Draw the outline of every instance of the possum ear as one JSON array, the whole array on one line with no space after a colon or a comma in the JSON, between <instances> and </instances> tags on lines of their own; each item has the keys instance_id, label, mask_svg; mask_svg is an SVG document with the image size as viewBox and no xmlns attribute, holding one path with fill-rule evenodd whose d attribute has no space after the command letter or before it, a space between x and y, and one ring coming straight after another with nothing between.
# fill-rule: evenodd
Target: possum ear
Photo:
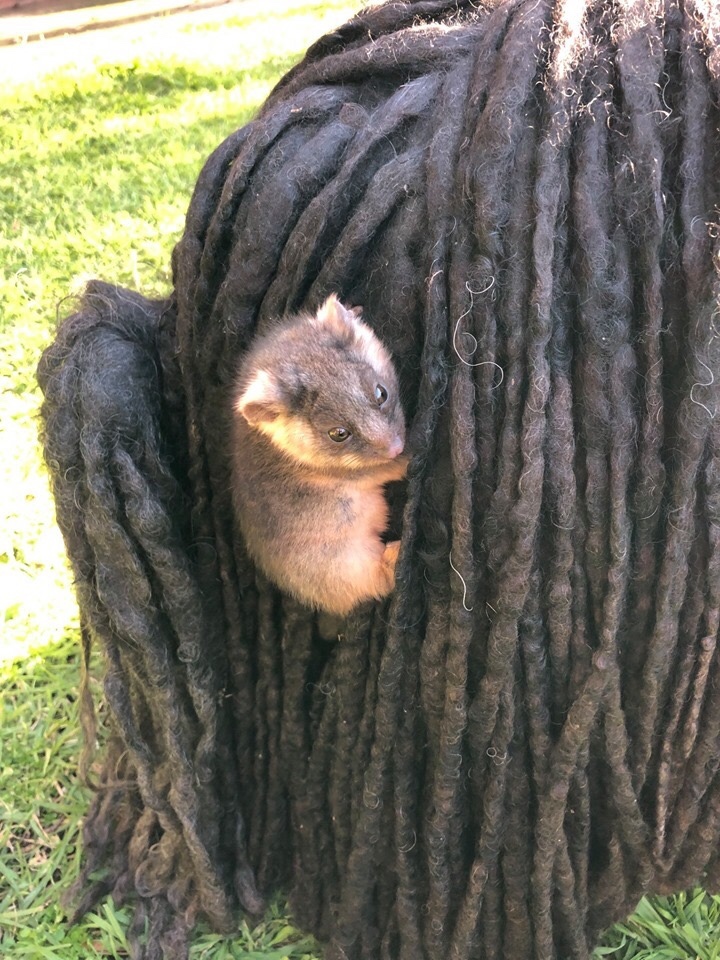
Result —
<instances>
[{"instance_id":1,"label":"possum ear","mask_svg":"<svg viewBox=\"0 0 720 960\"><path fill-rule=\"evenodd\" d=\"M315 321L323 325L339 338L340 342L355 348L376 371L391 365L391 360L385 349L372 330L362 319L362 307L346 308L333 293L323 304L316 315Z\"/></svg>"},{"instance_id":2,"label":"possum ear","mask_svg":"<svg viewBox=\"0 0 720 960\"><path fill-rule=\"evenodd\" d=\"M235 410L244 417L250 426L260 426L261 424L274 421L281 413L283 408L282 395L280 386L273 375L261 369L254 372L251 378L241 391L235 403Z\"/></svg>"},{"instance_id":3,"label":"possum ear","mask_svg":"<svg viewBox=\"0 0 720 960\"><path fill-rule=\"evenodd\" d=\"M333 293L328 298L319 309L316 315L316 321L334 334L342 338L350 340L354 338L358 316L355 311L344 307Z\"/></svg>"}]
</instances>

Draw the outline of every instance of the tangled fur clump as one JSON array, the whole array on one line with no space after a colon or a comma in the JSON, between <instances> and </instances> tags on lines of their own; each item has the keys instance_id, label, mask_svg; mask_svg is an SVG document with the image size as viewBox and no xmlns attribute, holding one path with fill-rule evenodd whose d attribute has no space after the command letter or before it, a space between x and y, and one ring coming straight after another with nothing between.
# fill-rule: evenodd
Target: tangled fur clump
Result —
<instances>
[{"instance_id":1,"label":"tangled fur clump","mask_svg":"<svg viewBox=\"0 0 720 960\"><path fill-rule=\"evenodd\" d=\"M210 157L199 179L174 259L174 293L163 303L95 282L42 359L45 441L60 521L77 578L86 655L93 637L103 646L112 731L87 823L80 912L107 892L137 903L132 938L137 957L181 957L197 914L230 931L238 904L254 914L263 907L259 890L289 889L296 919L326 941L329 960L586 959L600 930L629 912L643 892L720 885L720 460L718 288L720 181L720 9L714 0L417 0L369 9L318 42L277 87L254 122L229 137ZM276 591L253 570L234 528L230 502L227 409L235 366L255 333L280 313L315 307L331 292L363 309L397 361L415 454L402 508L402 546L393 601L363 608L347 623L341 642L323 642L312 614ZM85 691L82 716L92 741L93 708Z\"/></svg>"}]
</instances>

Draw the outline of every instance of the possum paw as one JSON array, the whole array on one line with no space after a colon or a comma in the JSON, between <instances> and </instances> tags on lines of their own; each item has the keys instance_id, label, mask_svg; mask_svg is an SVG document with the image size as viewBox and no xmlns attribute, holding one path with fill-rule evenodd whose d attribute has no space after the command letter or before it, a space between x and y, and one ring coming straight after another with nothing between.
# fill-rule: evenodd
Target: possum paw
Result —
<instances>
[{"instance_id":1,"label":"possum paw","mask_svg":"<svg viewBox=\"0 0 720 960\"><path fill-rule=\"evenodd\" d=\"M386 543L383 555L382 562L388 576L389 582L389 590L394 589L394 576L395 568L399 553L401 541L397 540Z\"/></svg>"}]
</instances>

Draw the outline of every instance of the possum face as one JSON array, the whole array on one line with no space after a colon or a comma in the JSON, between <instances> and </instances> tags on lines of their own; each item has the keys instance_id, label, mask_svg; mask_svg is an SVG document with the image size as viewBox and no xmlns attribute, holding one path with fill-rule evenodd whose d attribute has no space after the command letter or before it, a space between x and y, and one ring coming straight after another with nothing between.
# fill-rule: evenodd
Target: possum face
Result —
<instances>
[{"instance_id":1,"label":"possum face","mask_svg":"<svg viewBox=\"0 0 720 960\"><path fill-rule=\"evenodd\" d=\"M332 296L314 316L296 318L267 336L251 354L242 368L235 410L254 428L264 433L279 450L298 462L312 467L352 472L385 463L398 457L404 448L405 426L396 373L389 355L371 329L358 318L357 311L347 310Z\"/></svg>"}]
</instances>

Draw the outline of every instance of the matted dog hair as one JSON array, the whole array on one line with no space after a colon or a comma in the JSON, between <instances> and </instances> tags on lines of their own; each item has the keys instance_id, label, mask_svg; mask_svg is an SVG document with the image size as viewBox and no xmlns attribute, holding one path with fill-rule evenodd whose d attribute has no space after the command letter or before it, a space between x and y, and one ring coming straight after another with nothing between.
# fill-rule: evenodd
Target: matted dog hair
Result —
<instances>
[{"instance_id":1,"label":"matted dog hair","mask_svg":"<svg viewBox=\"0 0 720 960\"><path fill-rule=\"evenodd\" d=\"M720 882L720 486L718 281L720 181L720 8L715 0L417 0L368 9L317 42L277 86L255 121L230 136L210 157L198 181L173 259L173 293L161 303L96 281L43 357L44 441L61 525L77 581L86 661L94 638L103 650L109 732L84 829L85 860L78 913L107 893L136 904L130 940L138 958L181 957L198 915L220 930L233 930L239 906L256 915L270 890L286 890L297 922L323 939L329 960L586 959L601 930L630 911L642 894ZM238 361L257 331L282 313L316 307L331 291L357 305L391 351L399 372L414 458L395 512L403 539L391 602L361 607L332 643L321 638L313 613L275 591L254 569L234 528L229 485L228 402ZM92 702L85 682L80 697L89 751L96 735Z\"/></svg>"}]
</instances>

